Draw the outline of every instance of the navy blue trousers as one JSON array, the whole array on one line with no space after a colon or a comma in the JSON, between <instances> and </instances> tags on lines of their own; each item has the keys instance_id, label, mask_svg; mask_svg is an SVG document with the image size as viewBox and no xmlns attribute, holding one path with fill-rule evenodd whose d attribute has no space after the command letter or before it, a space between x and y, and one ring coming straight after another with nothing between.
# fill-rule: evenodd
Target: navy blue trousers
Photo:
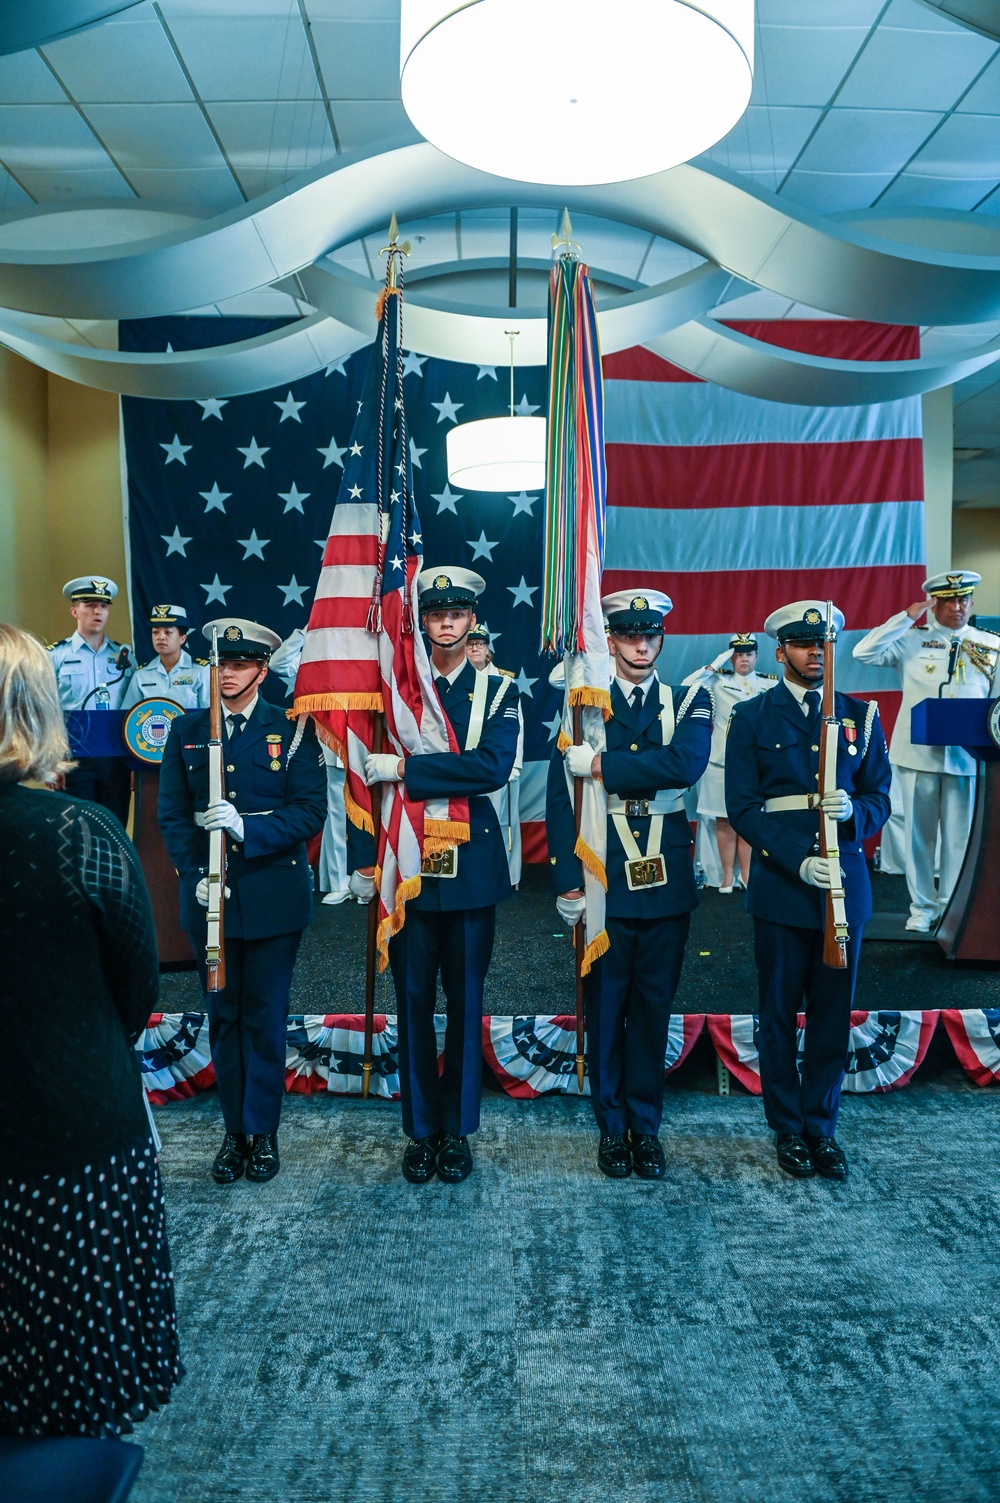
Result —
<instances>
[{"instance_id":1,"label":"navy blue trousers","mask_svg":"<svg viewBox=\"0 0 1000 1503\"><path fill-rule=\"evenodd\" d=\"M495 930L495 906L452 912L417 909L409 905L404 926L388 944L397 1003L400 1083L403 1129L410 1138L424 1138L441 1131L464 1137L479 1128L482 1066L482 1009L484 982L492 952ZM439 1071L434 1022L437 976L440 971L447 1016L443 1071Z\"/></svg>"},{"instance_id":2,"label":"navy blue trousers","mask_svg":"<svg viewBox=\"0 0 1000 1503\"><path fill-rule=\"evenodd\" d=\"M592 968L584 983L590 1089L596 1120L602 1135L627 1132L658 1134L661 1120L666 1048L671 1006L679 981L691 914L651 919L606 919L610 948Z\"/></svg>"},{"instance_id":3,"label":"navy blue trousers","mask_svg":"<svg viewBox=\"0 0 1000 1503\"><path fill-rule=\"evenodd\" d=\"M284 1093L287 1025L292 974L302 931L259 939L225 938L226 985L220 992L205 992L212 1056L226 1131L235 1133L260 1134L277 1131ZM190 936L204 989L205 985L204 933Z\"/></svg>"},{"instance_id":4,"label":"navy blue trousers","mask_svg":"<svg viewBox=\"0 0 1000 1503\"><path fill-rule=\"evenodd\" d=\"M768 1125L778 1133L834 1136L849 1042L850 1020L863 926L852 925L847 948L847 968L835 971L822 963L823 935L819 929L794 928L754 918L755 957L758 969L759 1003L758 1039L763 1100ZM800 1075L797 1065L797 1014L804 1009L806 1019Z\"/></svg>"}]
</instances>

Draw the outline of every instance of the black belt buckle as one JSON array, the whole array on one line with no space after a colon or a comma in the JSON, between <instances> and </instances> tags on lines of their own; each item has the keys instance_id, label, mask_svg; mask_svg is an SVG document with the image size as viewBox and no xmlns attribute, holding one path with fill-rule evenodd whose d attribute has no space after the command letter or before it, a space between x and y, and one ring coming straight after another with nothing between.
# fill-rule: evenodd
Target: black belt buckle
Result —
<instances>
[{"instance_id":1,"label":"black belt buckle","mask_svg":"<svg viewBox=\"0 0 1000 1503\"><path fill-rule=\"evenodd\" d=\"M625 799L625 814L627 818L641 818L649 816L649 799Z\"/></svg>"}]
</instances>

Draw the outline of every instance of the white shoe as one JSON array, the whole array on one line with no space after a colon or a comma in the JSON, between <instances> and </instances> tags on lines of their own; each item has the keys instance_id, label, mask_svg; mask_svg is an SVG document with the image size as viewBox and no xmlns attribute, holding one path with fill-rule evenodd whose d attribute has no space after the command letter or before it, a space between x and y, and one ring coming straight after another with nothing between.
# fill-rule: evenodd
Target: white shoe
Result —
<instances>
[{"instance_id":1,"label":"white shoe","mask_svg":"<svg viewBox=\"0 0 1000 1503\"><path fill-rule=\"evenodd\" d=\"M348 888L340 891L332 891L325 894L322 898L322 904L330 906L337 905L350 900L353 895Z\"/></svg>"},{"instance_id":2,"label":"white shoe","mask_svg":"<svg viewBox=\"0 0 1000 1503\"><path fill-rule=\"evenodd\" d=\"M720 894L726 895L734 893L734 884L724 886L720 886L718 890Z\"/></svg>"},{"instance_id":3,"label":"white shoe","mask_svg":"<svg viewBox=\"0 0 1000 1503\"><path fill-rule=\"evenodd\" d=\"M929 933L934 925L933 921L921 915L919 916L911 915L907 920L905 926L905 930L918 932Z\"/></svg>"}]
</instances>

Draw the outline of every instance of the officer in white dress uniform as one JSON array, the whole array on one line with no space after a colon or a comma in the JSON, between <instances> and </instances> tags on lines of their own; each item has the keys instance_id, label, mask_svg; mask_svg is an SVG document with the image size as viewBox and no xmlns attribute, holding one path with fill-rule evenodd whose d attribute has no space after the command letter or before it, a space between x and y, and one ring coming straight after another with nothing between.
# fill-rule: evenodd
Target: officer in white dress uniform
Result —
<instances>
[{"instance_id":1,"label":"officer in white dress uniform","mask_svg":"<svg viewBox=\"0 0 1000 1503\"><path fill-rule=\"evenodd\" d=\"M743 887L748 881L751 848L746 841L738 838L728 819L725 801L725 757L729 720L735 706L773 687L777 681L775 675L761 675L756 672L758 644L752 632L735 633L725 649L706 666L695 671L682 680L684 686L703 685L712 693L715 715L709 764L698 786L697 812L700 817L715 819L715 832L723 874L720 894L732 893L735 886L735 866L738 859Z\"/></svg>"},{"instance_id":2,"label":"officer in white dress uniform","mask_svg":"<svg viewBox=\"0 0 1000 1503\"><path fill-rule=\"evenodd\" d=\"M321 741L320 746L326 773L327 793L327 815L322 834L319 868L319 887L323 895L321 902L327 906L338 905L351 899L353 895L348 885L346 812L345 801L345 771L337 753ZM279 646L270 659L270 669L282 679L289 692L293 690L305 639L305 630L299 627Z\"/></svg>"},{"instance_id":3,"label":"officer in white dress uniform","mask_svg":"<svg viewBox=\"0 0 1000 1503\"><path fill-rule=\"evenodd\" d=\"M497 812L506 846L512 886L518 887L522 872L522 846L519 813L520 777L523 765L524 737L523 709L518 703L519 733L517 751L511 777L505 788L488 795ZM478 622L468 633L465 654L477 671L483 671L493 665L489 628L485 622ZM494 671L506 677L514 678L513 670L494 667Z\"/></svg>"},{"instance_id":4,"label":"officer in white dress uniform","mask_svg":"<svg viewBox=\"0 0 1000 1503\"><path fill-rule=\"evenodd\" d=\"M118 593L117 583L103 576L84 576L69 581L62 587L77 625L72 635L51 645L50 650L58 683L60 703L64 711L120 710L134 670L129 647L106 636L105 631L111 605ZM130 770L123 757L78 757L76 768L65 776L66 792L99 803L111 809L124 825L128 817L131 782Z\"/></svg>"},{"instance_id":5,"label":"officer in white dress uniform","mask_svg":"<svg viewBox=\"0 0 1000 1503\"><path fill-rule=\"evenodd\" d=\"M866 635L854 648L854 657L867 664L895 666L902 682L902 702L891 739L890 756L903 795L907 881L912 902L906 928L924 932L933 930L943 914L956 883L967 846L973 815L976 763L962 747L913 745L910 736L912 706L928 698L988 698L1000 695L1000 636L968 626L975 588L982 576L970 570L939 573L923 582L928 599L918 601ZM940 831L940 866L937 889L934 882L935 855ZM927 610L928 621L918 624Z\"/></svg>"},{"instance_id":6,"label":"officer in white dress uniform","mask_svg":"<svg viewBox=\"0 0 1000 1503\"><path fill-rule=\"evenodd\" d=\"M186 650L186 640L191 626L184 606L169 604L160 604L152 607L149 619L153 647L157 655L134 673L122 701L122 708L127 710L147 698L165 698L173 700L185 710L207 708L209 703L209 669L206 663L195 662Z\"/></svg>"}]
</instances>

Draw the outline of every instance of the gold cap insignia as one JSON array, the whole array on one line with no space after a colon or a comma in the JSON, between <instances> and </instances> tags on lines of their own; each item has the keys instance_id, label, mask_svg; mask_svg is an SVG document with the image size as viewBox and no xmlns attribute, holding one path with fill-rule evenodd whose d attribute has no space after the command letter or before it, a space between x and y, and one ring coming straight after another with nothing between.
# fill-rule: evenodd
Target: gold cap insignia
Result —
<instances>
[{"instance_id":1,"label":"gold cap insignia","mask_svg":"<svg viewBox=\"0 0 1000 1503\"><path fill-rule=\"evenodd\" d=\"M733 641L737 644L755 644L755 638L752 633L746 632L734 634Z\"/></svg>"},{"instance_id":2,"label":"gold cap insignia","mask_svg":"<svg viewBox=\"0 0 1000 1503\"><path fill-rule=\"evenodd\" d=\"M236 642L243 639L243 635L242 631L238 626L230 625L224 632L225 639L230 642Z\"/></svg>"},{"instance_id":3,"label":"gold cap insignia","mask_svg":"<svg viewBox=\"0 0 1000 1503\"><path fill-rule=\"evenodd\" d=\"M450 577L444 574L435 577L433 583L433 587L438 590L443 590L451 587L452 581Z\"/></svg>"},{"instance_id":4,"label":"gold cap insignia","mask_svg":"<svg viewBox=\"0 0 1000 1503\"><path fill-rule=\"evenodd\" d=\"M168 604L160 604L152 607L151 616L151 620L165 620L171 618L171 606Z\"/></svg>"},{"instance_id":5,"label":"gold cap insignia","mask_svg":"<svg viewBox=\"0 0 1000 1503\"><path fill-rule=\"evenodd\" d=\"M633 597L630 603L631 610L649 610L649 604L648 599L644 596L638 595Z\"/></svg>"},{"instance_id":6,"label":"gold cap insignia","mask_svg":"<svg viewBox=\"0 0 1000 1503\"><path fill-rule=\"evenodd\" d=\"M803 620L810 625L819 624L822 620L821 613L814 607L809 609L805 612Z\"/></svg>"},{"instance_id":7,"label":"gold cap insignia","mask_svg":"<svg viewBox=\"0 0 1000 1503\"><path fill-rule=\"evenodd\" d=\"M100 593L109 593L110 587L108 581L99 579L92 579L91 583L94 591Z\"/></svg>"}]
</instances>

